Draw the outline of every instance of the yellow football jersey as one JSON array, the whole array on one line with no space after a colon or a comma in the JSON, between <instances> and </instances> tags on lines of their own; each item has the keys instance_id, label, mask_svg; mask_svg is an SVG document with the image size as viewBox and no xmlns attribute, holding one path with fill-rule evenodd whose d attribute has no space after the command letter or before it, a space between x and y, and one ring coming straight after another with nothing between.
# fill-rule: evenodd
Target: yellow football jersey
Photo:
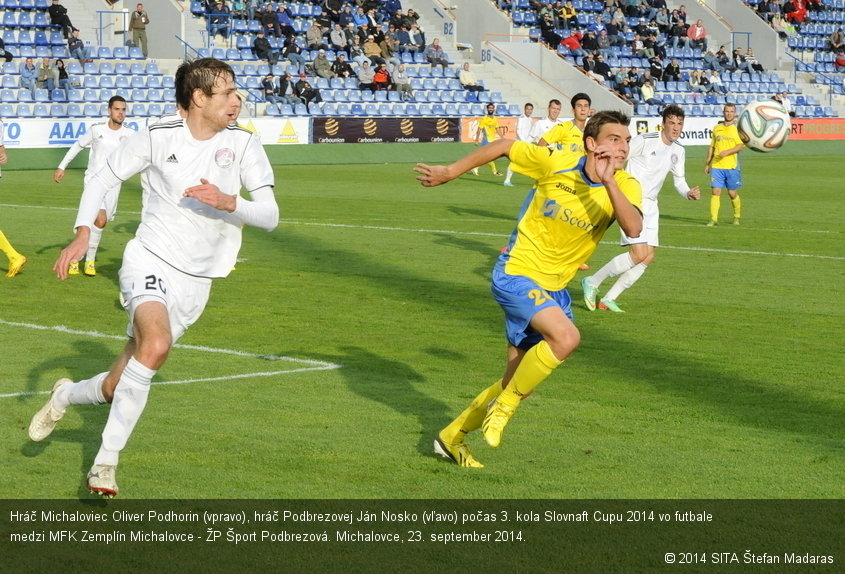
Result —
<instances>
[{"instance_id":1,"label":"yellow football jersey","mask_svg":"<svg viewBox=\"0 0 845 574\"><path fill-rule=\"evenodd\" d=\"M587 261L598 245L605 232L615 219L613 207L604 186L589 180L584 171L586 156L566 150L538 146L530 143L515 141L510 150L511 169L538 181L525 202L519 216L516 229L511 237L509 249L504 256L506 273L528 276L546 290L557 291L563 289L575 275L580 265ZM641 210L641 187L638 181L624 170L617 170L614 177L621 191L632 204Z\"/></svg>"},{"instance_id":2,"label":"yellow football jersey","mask_svg":"<svg viewBox=\"0 0 845 574\"><path fill-rule=\"evenodd\" d=\"M723 158L719 158L718 154L723 151L734 147L742 143L737 130L736 122L730 125L726 125L721 121L714 127L711 145L714 153L711 165L712 168L721 169L734 169L738 167L738 154L733 154Z\"/></svg>"},{"instance_id":3,"label":"yellow football jersey","mask_svg":"<svg viewBox=\"0 0 845 574\"><path fill-rule=\"evenodd\" d=\"M559 149L585 154L583 135L583 131L576 126L572 120L557 124L551 128L541 138L549 145L556 145Z\"/></svg>"},{"instance_id":4,"label":"yellow football jersey","mask_svg":"<svg viewBox=\"0 0 845 574\"><path fill-rule=\"evenodd\" d=\"M499 130L499 124L497 118L490 116L485 116L478 120L478 128L482 133L482 143L489 143L499 139L498 128Z\"/></svg>"}]
</instances>

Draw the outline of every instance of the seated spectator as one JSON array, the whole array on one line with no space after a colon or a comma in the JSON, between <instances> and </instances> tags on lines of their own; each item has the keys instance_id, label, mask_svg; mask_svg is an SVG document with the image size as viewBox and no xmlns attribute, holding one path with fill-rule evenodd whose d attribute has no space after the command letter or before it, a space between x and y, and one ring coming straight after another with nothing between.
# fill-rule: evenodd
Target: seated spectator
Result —
<instances>
[{"instance_id":1,"label":"seated spectator","mask_svg":"<svg viewBox=\"0 0 845 574\"><path fill-rule=\"evenodd\" d=\"M749 64L753 71L761 73L765 71L764 67L759 62L754 54L752 49L749 48L745 56L746 63Z\"/></svg>"},{"instance_id":2,"label":"seated spectator","mask_svg":"<svg viewBox=\"0 0 845 574\"><path fill-rule=\"evenodd\" d=\"M67 90L71 88L71 81L67 72L67 70L62 59L57 59L55 64L56 64L58 87L62 89Z\"/></svg>"},{"instance_id":3,"label":"seated spectator","mask_svg":"<svg viewBox=\"0 0 845 574\"><path fill-rule=\"evenodd\" d=\"M339 23L335 23L329 37L331 48L337 52L340 51L348 52L348 47L351 41L349 37L348 37Z\"/></svg>"},{"instance_id":4,"label":"seated spectator","mask_svg":"<svg viewBox=\"0 0 845 574\"><path fill-rule=\"evenodd\" d=\"M393 83L391 75L388 70L386 63L379 63L376 67L373 80L376 90L389 90L393 88Z\"/></svg>"},{"instance_id":5,"label":"seated spectator","mask_svg":"<svg viewBox=\"0 0 845 574\"><path fill-rule=\"evenodd\" d=\"M306 61L302 54L302 48L296 43L296 39L294 35L290 35L285 39L283 46L282 55L290 61L293 65L297 66L297 70L300 74L305 69Z\"/></svg>"},{"instance_id":6,"label":"seated spectator","mask_svg":"<svg viewBox=\"0 0 845 574\"><path fill-rule=\"evenodd\" d=\"M394 69L402 62L396 55L398 51L398 45L396 37L396 29L390 25L386 33L380 33L380 38L377 37L376 40L380 47L381 51L381 57Z\"/></svg>"},{"instance_id":7,"label":"seated spectator","mask_svg":"<svg viewBox=\"0 0 845 574\"><path fill-rule=\"evenodd\" d=\"M580 41L583 36L581 32L574 32L569 36L561 40L560 45L564 46L568 49L570 54L575 58L581 58L587 55L587 51L582 46Z\"/></svg>"},{"instance_id":8,"label":"seated spectator","mask_svg":"<svg viewBox=\"0 0 845 574\"><path fill-rule=\"evenodd\" d=\"M375 66L386 62L382 56L381 48L375 40L374 35L369 35L361 47L364 55L371 60L369 61Z\"/></svg>"},{"instance_id":9,"label":"seated spectator","mask_svg":"<svg viewBox=\"0 0 845 574\"><path fill-rule=\"evenodd\" d=\"M408 41L404 43L401 35L398 36L400 51L405 51L415 53L423 53L426 47L425 36L416 23L408 31Z\"/></svg>"},{"instance_id":10,"label":"seated spectator","mask_svg":"<svg viewBox=\"0 0 845 574\"><path fill-rule=\"evenodd\" d=\"M706 69L719 71L720 72L725 70L720 61L711 51L707 51L703 56L704 69Z\"/></svg>"},{"instance_id":11,"label":"seated spectator","mask_svg":"<svg viewBox=\"0 0 845 574\"><path fill-rule=\"evenodd\" d=\"M753 72L753 68L751 67L751 63L747 61L746 57L742 48L735 48L732 55L733 61L733 66L734 70L742 72L751 73Z\"/></svg>"},{"instance_id":12,"label":"seated spectator","mask_svg":"<svg viewBox=\"0 0 845 574\"><path fill-rule=\"evenodd\" d=\"M597 39L598 52L606 58L610 56L612 46L606 29L604 29L599 32Z\"/></svg>"},{"instance_id":13,"label":"seated spectator","mask_svg":"<svg viewBox=\"0 0 845 574\"><path fill-rule=\"evenodd\" d=\"M708 79L710 83L710 91L714 93L718 93L727 94L727 89L724 85L721 78L719 72L712 70Z\"/></svg>"},{"instance_id":14,"label":"seated spectator","mask_svg":"<svg viewBox=\"0 0 845 574\"><path fill-rule=\"evenodd\" d=\"M332 23L339 23L340 19L340 14L342 13L344 5L344 0L324 0L323 5Z\"/></svg>"},{"instance_id":15,"label":"seated spectator","mask_svg":"<svg viewBox=\"0 0 845 574\"><path fill-rule=\"evenodd\" d=\"M209 29L209 36L212 40L217 34L221 35L224 39L228 39L230 30L229 26L230 14L229 8L219 1L209 8L207 14Z\"/></svg>"},{"instance_id":16,"label":"seated spectator","mask_svg":"<svg viewBox=\"0 0 845 574\"><path fill-rule=\"evenodd\" d=\"M694 24L690 25L687 31L687 36L689 39L691 47L706 50L707 38L707 33L702 20L698 19Z\"/></svg>"},{"instance_id":17,"label":"seated spectator","mask_svg":"<svg viewBox=\"0 0 845 574\"><path fill-rule=\"evenodd\" d=\"M690 40L687 34L687 25L681 20L674 22L667 35L671 40L672 46L676 48L680 46L684 48L690 48Z\"/></svg>"},{"instance_id":18,"label":"seated spectator","mask_svg":"<svg viewBox=\"0 0 845 574\"><path fill-rule=\"evenodd\" d=\"M327 58L325 50L321 49L318 52L312 63L315 74L321 77L329 79L335 76L332 70L332 63Z\"/></svg>"},{"instance_id":19,"label":"seated spectator","mask_svg":"<svg viewBox=\"0 0 845 574\"><path fill-rule=\"evenodd\" d=\"M681 73L679 60L673 58L666 66L663 72L662 79L665 81L680 81Z\"/></svg>"},{"instance_id":20,"label":"seated spectator","mask_svg":"<svg viewBox=\"0 0 845 574\"><path fill-rule=\"evenodd\" d=\"M644 83L640 88L642 96L642 99L645 103L658 106L659 110L657 111L662 111L662 107L665 105L663 100L657 97L653 83L650 79Z\"/></svg>"},{"instance_id":21,"label":"seated spectator","mask_svg":"<svg viewBox=\"0 0 845 574\"><path fill-rule=\"evenodd\" d=\"M74 29L71 33L71 35L68 39L68 50L71 56L77 59L82 63L94 62L91 58L91 48L86 46L83 40L79 36L80 32L78 29Z\"/></svg>"},{"instance_id":22,"label":"seated spectator","mask_svg":"<svg viewBox=\"0 0 845 574\"><path fill-rule=\"evenodd\" d=\"M359 89L363 90L368 89L374 93L376 91L375 78L375 72L371 65L369 60L362 61L362 63L357 72L359 83Z\"/></svg>"},{"instance_id":23,"label":"seated spectator","mask_svg":"<svg viewBox=\"0 0 845 574\"><path fill-rule=\"evenodd\" d=\"M324 50L329 48L323 40L323 30L316 20L313 20L311 25L306 32L306 44L309 50Z\"/></svg>"},{"instance_id":24,"label":"seated spectator","mask_svg":"<svg viewBox=\"0 0 845 574\"><path fill-rule=\"evenodd\" d=\"M396 91L398 92L402 101L413 101L413 90L412 90L410 77L406 70L405 64L400 64L396 69L393 76Z\"/></svg>"},{"instance_id":25,"label":"seated spectator","mask_svg":"<svg viewBox=\"0 0 845 574\"><path fill-rule=\"evenodd\" d=\"M591 30L587 30L586 34L580 40L582 48L588 52L594 54L598 51L599 47L598 43L598 39L595 31Z\"/></svg>"},{"instance_id":26,"label":"seated spectator","mask_svg":"<svg viewBox=\"0 0 845 574\"><path fill-rule=\"evenodd\" d=\"M366 13L360 5L354 13L353 17L353 21L356 27L359 27L364 24L369 24Z\"/></svg>"},{"instance_id":27,"label":"seated spectator","mask_svg":"<svg viewBox=\"0 0 845 574\"><path fill-rule=\"evenodd\" d=\"M271 66L277 63L279 58L279 51L273 50L269 41L266 37L264 30L259 30L253 43L253 52L257 58L267 61Z\"/></svg>"},{"instance_id":28,"label":"seated spectator","mask_svg":"<svg viewBox=\"0 0 845 574\"><path fill-rule=\"evenodd\" d=\"M592 72L593 78L600 83L605 83L610 84L613 78L613 74L611 68L605 61L605 57L599 52L595 57L595 66Z\"/></svg>"},{"instance_id":29,"label":"seated spectator","mask_svg":"<svg viewBox=\"0 0 845 574\"><path fill-rule=\"evenodd\" d=\"M57 0L53 0L47 10L50 17L50 24L54 26L60 26L65 39L69 38L71 32L74 28L68 15L67 9Z\"/></svg>"},{"instance_id":30,"label":"seated spectator","mask_svg":"<svg viewBox=\"0 0 845 574\"><path fill-rule=\"evenodd\" d=\"M51 58L45 56L37 69L36 88L41 89L53 90L57 86L58 72L52 63Z\"/></svg>"},{"instance_id":31,"label":"seated spectator","mask_svg":"<svg viewBox=\"0 0 845 574\"><path fill-rule=\"evenodd\" d=\"M312 87L310 83L308 82L305 74L300 74L300 80L295 84L294 89L295 95L302 99L305 104L319 103L323 101L319 89Z\"/></svg>"},{"instance_id":32,"label":"seated spectator","mask_svg":"<svg viewBox=\"0 0 845 574\"><path fill-rule=\"evenodd\" d=\"M267 4L261 13L259 20L261 23L261 27L267 36L284 37L281 33L276 13L272 9L271 5ZM290 33L292 34L296 32L295 31Z\"/></svg>"},{"instance_id":33,"label":"seated spectator","mask_svg":"<svg viewBox=\"0 0 845 574\"><path fill-rule=\"evenodd\" d=\"M695 70L690 74L689 85L689 90L696 93L708 93L710 90L710 82L706 74L699 70Z\"/></svg>"},{"instance_id":34,"label":"seated spectator","mask_svg":"<svg viewBox=\"0 0 845 574\"><path fill-rule=\"evenodd\" d=\"M352 77L355 75L351 66L343 53L337 55L335 62L332 63L331 69L335 77L345 78Z\"/></svg>"},{"instance_id":35,"label":"seated spectator","mask_svg":"<svg viewBox=\"0 0 845 574\"><path fill-rule=\"evenodd\" d=\"M294 19L292 14L285 4L279 4L278 8L275 14L275 21L274 25L276 37L285 37L296 32L294 25Z\"/></svg>"},{"instance_id":36,"label":"seated spectator","mask_svg":"<svg viewBox=\"0 0 845 574\"><path fill-rule=\"evenodd\" d=\"M613 18L607 26L606 29L607 35L611 45L615 47L620 47L625 45L624 28L619 19Z\"/></svg>"},{"instance_id":37,"label":"seated spectator","mask_svg":"<svg viewBox=\"0 0 845 574\"><path fill-rule=\"evenodd\" d=\"M362 65L364 61L370 62L369 58L364 55L363 52L359 37L357 35L353 36L352 43L349 48L350 59L356 63L360 66Z\"/></svg>"},{"instance_id":38,"label":"seated spectator","mask_svg":"<svg viewBox=\"0 0 845 574\"><path fill-rule=\"evenodd\" d=\"M794 24L801 24L806 20L808 11L803 0L786 0L782 7L782 12L785 16L786 20Z\"/></svg>"},{"instance_id":39,"label":"seated spectator","mask_svg":"<svg viewBox=\"0 0 845 574\"><path fill-rule=\"evenodd\" d=\"M781 92L773 95L771 100L778 102L791 117L795 117L795 113L791 103L788 98L786 92Z\"/></svg>"},{"instance_id":40,"label":"seated spectator","mask_svg":"<svg viewBox=\"0 0 845 574\"><path fill-rule=\"evenodd\" d=\"M0 36L0 57L3 57L8 62L14 58L13 54L6 50L5 43Z\"/></svg>"},{"instance_id":41,"label":"seated spectator","mask_svg":"<svg viewBox=\"0 0 845 574\"><path fill-rule=\"evenodd\" d=\"M23 88L30 89L34 98L36 87L36 81L38 77L38 70L33 61L33 58L27 57L20 68L20 86Z\"/></svg>"},{"instance_id":42,"label":"seated spectator","mask_svg":"<svg viewBox=\"0 0 845 574\"><path fill-rule=\"evenodd\" d=\"M663 61L659 55L655 55L655 57L649 59L649 69L651 73L652 78L656 80L666 80L663 76L665 68Z\"/></svg>"},{"instance_id":43,"label":"seated spectator","mask_svg":"<svg viewBox=\"0 0 845 574\"><path fill-rule=\"evenodd\" d=\"M724 45L720 46L715 55L719 62L723 70L734 71L737 69L734 67L732 59L727 55L726 50Z\"/></svg>"},{"instance_id":44,"label":"seated spectator","mask_svg":"<svg viewBox=\"0 0 845 574\"><path fill-rule=\"evenodd\" d=\"M425 60L430 63L433 69L436 65L441 65L444 71L448 65L448 59L440 44L439 38L434 38L432 43L425 48L424 55Z\"/></svg>"},{"instance_id":45,"label":"seated spectator","mask_svg":"<svg viewBox=\"0 0 845 574\"><path fill-rule=\"evenodd\" d=\"M261 85L265 101L274 104L276 104L282 101L277 92L278 89L275 82L275 78L272 73L268 73L261 81Z\"/></svg>"},{"instance_id":46,"label":"seated spectator","mask_svg":"<svg viewBox=\"0 0 845 574\"><path fill-rule=\"evenodd\" d=\"M845 51L841 50L836 53L834 61L834 67L837 72L842 71L845 67Z\"/></svg>"},{"instance_id":47,"label":"seated spectator","mask_svg":"<svg viewBox=\"0 0 845 574\"><path fill-rule=\"evenodd\" d=\"M351 24L354 28L355 24L353 16L352 7L350 4L345 4L338 18L338 22L344 30Z\"/></svg>"},{"instance_id":48,"label":"seated spectator","mask_svg":"<svg viewBox=\"0 0 845 574\"><path fill-rule=\"evenodd\" d=\"M832 33L829 39L829 46L831 51L837 52L845 46L845 34L843 34L843 28L839 27Z\"/></svg>"},{"instance_id":49,"label":"seated spectator","mask_svg":"<svg viewBox=\"0 0 845 574\"><path fill-rule=\"evenodd\" d=\"M279 86L277 92L279 98L279 102L292 105L305 102L296 93L295 86L290 73L286 73L279 79Z\"/></svg>"},{"instance_id":50,"label":"seated spectator","mask_svg":"<svg viewBox=\"0 0 845 574\"><path fill-rule=\"evenodd\" d=\"M571 0L567 0L559 11L559 19L563 29L578 28L577 15L577 11Z\"/></svg>"},{"instance_id":51,"label":"seated spectator","mask_svg":"<svg viewBox=\"0 0 845 574\"><path fill-rule=\"evenodd\" d=\"M479 92L484 91L484 87L480 85L474 73L470 68L470 62L464 62L460 71L459 70L458 78L463 88L472 92Z\"/></svg>"}]
</instances>

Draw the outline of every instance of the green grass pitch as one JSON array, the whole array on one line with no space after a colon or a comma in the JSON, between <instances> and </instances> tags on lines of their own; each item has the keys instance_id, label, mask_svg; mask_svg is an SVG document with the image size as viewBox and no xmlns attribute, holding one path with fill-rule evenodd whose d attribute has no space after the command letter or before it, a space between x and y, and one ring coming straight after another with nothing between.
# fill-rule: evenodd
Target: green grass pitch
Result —
<instances>
[{"instance_id":1,"label":"green grass pitch","mask_svg":"<svg viewBox=\"0 0 845 574\"><path fill-rule=\"evenodd\" d=\"M706 229L709 198L701 148L689 148L687 181L704 188L701 202L682 201L667 183L661 198L661 247L649 272L621 299L626 315L585 311L577 281L571 285L582 347L519 409L498 449L490 449L476 433L469 442L486 469L461 469L432 455L432 437L484 387L499 377L505 364L501 313L489 294L489 274L530 183L519 175L507 189L482 166L482 177L465 176L443 187L425 190L415 181L411 161L389 159L402 145L359 146L372 163L276 166L282 222L273 233L247 228L238 266L228 279L216 281L209 307L157 375L147 408L121 459L118 477L122 498L845 498L845 373L842 350L844 261L841 145L792 143L771 155L743 153L743 220L741 226L728 225L729 201L722 201L723 225ZM116 279L123 247L139 221L140 195L137 177L124 186L118 215L103 235L97 277L57 281L50 270L57 253L70 239L83 171L69 171L63 185L52 184L52 168L41 171L4 171L0 186L0 227L29 261L20 277L0 280L0 345L4 375L0 381L0 439L4 460L0 489L3 498L89 498L83 479L98 447L108 407L72 407L50 439L38 444L28 441L25 429L57 377L82 379L104 370L121 347L126 320L117 302ZM596 269L620 251L614 226L590 262Z\"/></svg>"}]
</instances>

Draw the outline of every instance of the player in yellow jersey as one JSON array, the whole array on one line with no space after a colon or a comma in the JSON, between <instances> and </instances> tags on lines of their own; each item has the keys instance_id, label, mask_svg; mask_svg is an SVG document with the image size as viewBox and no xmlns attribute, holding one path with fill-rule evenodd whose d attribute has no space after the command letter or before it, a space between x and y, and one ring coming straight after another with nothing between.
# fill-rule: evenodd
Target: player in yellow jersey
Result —
<instances>
[{"instance_id":1,"label":"player in yellow jersey","mask_svg":"<svg viewBox=\"0 0 845 574\"><path fill-rule=\"evenodd\" d=\"M717 226L722 188L727 189L733 209L733 224L739 225L741 216L741 200L738 193L742 183L738 152L745 148L736 129L737 115L735 103L726 103L723 108L723 121L719 122L714 129L711 144L708 150L704 172L710 175L712 192L710 206L710 220L707 226L712 227Z\"/></svg>"},{"instance_id":2,"label":"player in yellow jersey","mask_svg":"<svg viewBox=\"0 0 845 574\"><path fill-rule=\"evenodd\" d=\"M591 99L587 93L577 93L571 99L573 119L555 125L541 137L537 144L543 146L550 146L554 145L560 148L584 154L583 134L591 109Z\"/></svg>"},{"instance_id":3,"label":"player in yellow jersey","mask_svg":"<svg viewBox=\"0 0 845 574\"><path fill-rule=\"evenodd\" d=\"M486 106L486 116L478 120L478 128L476 138L476 144L484 146L500 139L499 132L499 124L498 119L494 117L495 109L495 104L489 102ZM499 172L494 161L490 161L488 164L491 168L494 176L502 176L503 174ZM472 171L474 175L479 175L479 170L475 167Z\"/></svg>"},{"instance_id":4,"label":"player in yellow jersey","mask_svg":"<svg viewBox=\"0 0 845 574\"><path fill-rule=\"evenodd\" d=\"M480 148L449 166L417 165L418 180L426 187L444 184L471 169L501 156L508 156L515 171L536 180L536 185L525 200L508 248L499 258L493 272L492 292L505 313L508 345L506 369L502 378L480 393L465 411L437 435L434 445L435 452L464 467L481 467L464 441L467 433L480 428L488 445L498 446L504 429L519 404L579 346L580 334L572 321L571 298L565 287L585 260L593 253L608 228L616 220L627 235L637 237L642 229L641 186L633 177L621 169L627 158L630 135L628 131L629 118L621 112L604 111L596 114L587 125L584 135L586 156L566 150L542 147L526 142L503 139Z\"/></svg>"},{"instance_id":5,"label":"player in yellow jersey","mask_svg":"<svg viewBox=\"0 0 845 574\"><path fill-rule=\"evenodd\" d=\"M27 261L26 257L17 252L5 236L0 230L0 250L7 256L8 262L8 266L7 277L13 277L17 275ZM5 147L4 138L4 124L0 120L0 165L4 165L8 163L8 158Z\"/></svg>"}]
</instances>

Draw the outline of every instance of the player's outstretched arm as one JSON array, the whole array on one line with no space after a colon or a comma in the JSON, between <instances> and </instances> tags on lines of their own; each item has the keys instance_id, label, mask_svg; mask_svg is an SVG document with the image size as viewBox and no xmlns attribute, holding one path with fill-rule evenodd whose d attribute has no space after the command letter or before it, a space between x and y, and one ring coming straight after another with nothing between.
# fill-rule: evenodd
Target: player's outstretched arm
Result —
<instances>
[{"instance_id":1,"label":"player's outstretched arm","mask_svg":"<svg viewBox=\"0 0 845 574\"><path fill-rule=\"evenodd\" d=\"M432 187L444 184L456 178L472 169L486 164L500 157L508 155L514 140L508 139L501 139L484 146L480 147L461 159L447 166L432 166L419 162L413 170L419 174L416 179L425 187Z\"/></svg>"}]
</instances>

